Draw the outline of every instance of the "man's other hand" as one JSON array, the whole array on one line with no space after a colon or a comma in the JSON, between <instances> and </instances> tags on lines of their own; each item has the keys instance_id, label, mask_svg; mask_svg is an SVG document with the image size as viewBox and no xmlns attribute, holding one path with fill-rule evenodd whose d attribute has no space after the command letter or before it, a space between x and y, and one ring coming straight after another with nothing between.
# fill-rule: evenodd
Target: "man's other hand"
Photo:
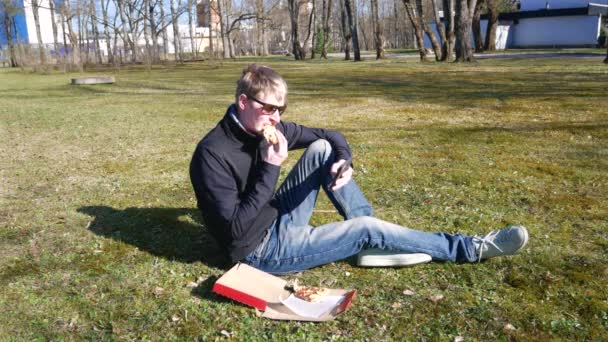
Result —
<instances>
[{"instance_id":1,"label":"man's other hand","mask_svg":"<svg viewBox=\"0 0 608 342\"><path fill-rule=\"evenodd\" d=\"M277 129L276 134L279 143L272 145L262 141L261 154L262 152L262 159L266 162L273 165L280 166L288 156L288 149L287 151L288 144L286 139L284 135Z\"/></svg>"},{"instance_id":2,"label":"man's other hand","mask_svg":"<svg viewBox=\"0 0 608 342\"><path fill-rule=\"evenodd\" d=\"M349 166L347 170L344 171L340 177L334 183L336 184L329 190L334 191L342 187L352 179L353 171L352 167ZM331 166L330 173L333 178L335 178L341 165L347 161L343 159L336 162Z\"/></svg>"}]
</instances>

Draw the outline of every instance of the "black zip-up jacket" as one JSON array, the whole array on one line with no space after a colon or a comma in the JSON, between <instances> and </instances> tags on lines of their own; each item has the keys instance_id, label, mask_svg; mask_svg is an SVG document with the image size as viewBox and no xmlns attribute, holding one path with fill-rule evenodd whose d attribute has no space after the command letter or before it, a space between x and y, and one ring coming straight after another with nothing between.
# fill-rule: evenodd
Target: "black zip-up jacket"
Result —
<instances>
[{"instance_id":1,"label":"black zip-up jacket","mask_svg":"<svg viewBox=\"0 0 608 342\"><path fill-rule=\"evenodd\" d=\"M279 176L280 167L263 161L259 148L262 138L244 131L231 115L236 115L236 108L231 104L222 120L200 141L195 150L190 165L190 176L197 199L197 206L201 210L205 226L228 253L233 262L240 261L252 251L262 240L266 231L278 215L277 205L271 202ZM285 135L290 150L308 147L314 141L324 139L330 142L334 151L336 160L351 158L351 151L343 135L335 131L305 127L294 123L282 121L275 127Z\"/></svg>"}]
</instances>

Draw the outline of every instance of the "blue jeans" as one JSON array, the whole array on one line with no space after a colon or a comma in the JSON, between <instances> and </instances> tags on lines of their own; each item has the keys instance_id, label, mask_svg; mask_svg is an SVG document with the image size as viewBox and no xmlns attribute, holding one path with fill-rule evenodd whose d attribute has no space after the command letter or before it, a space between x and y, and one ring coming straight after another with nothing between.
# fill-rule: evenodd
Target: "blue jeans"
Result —
<instances>
[{"instance_id":1,"label":"blue jeans","mask_svg":"<svg viewBox=\"0 0 608 342\"><path fill-rule=\"evenodd\" d=\"M277 192L275 198L280 208L279 217L269 228L264 239L243 261L248 264L269 273L280 274L299 271L340 260L356 254L364 248L378 248L395 251L397 253L425 253L431 255L434 260L441 260L461 262L473 262L478 260L471 237L458 234L454 235L443 233L428 233L407 228L372 217L372 208L354 181L350 181L341 188L333 192L328 190L332 178L329 171L334 161L334 154L329 143L324 140L318 140L309 146ZM308 225L321 186L345 221L331 223L316 227Z\"/></svg>"}]
</instances>

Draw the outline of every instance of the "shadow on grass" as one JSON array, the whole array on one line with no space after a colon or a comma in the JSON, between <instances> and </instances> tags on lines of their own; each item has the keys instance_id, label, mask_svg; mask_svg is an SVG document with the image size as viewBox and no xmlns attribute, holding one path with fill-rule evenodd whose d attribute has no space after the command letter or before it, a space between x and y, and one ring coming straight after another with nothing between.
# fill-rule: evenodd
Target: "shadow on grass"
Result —
<instances>
[{"instance_id":1,"label":"shadow on grass","mask_svg":"<svg viewBox=\"0 0 608 342\"><path fill-rule=\"evenodd\" d=\"M230 261L224 252L200 222L202 221L199 211L193 208L127 208L123 210L105 206L85 206L78 209L78 212L92 216L93 220L87 228L96 234L135 246L156 256L188 263L200 261L211 267L227 269L230 265Z\"/></svg>"}]
</instances>

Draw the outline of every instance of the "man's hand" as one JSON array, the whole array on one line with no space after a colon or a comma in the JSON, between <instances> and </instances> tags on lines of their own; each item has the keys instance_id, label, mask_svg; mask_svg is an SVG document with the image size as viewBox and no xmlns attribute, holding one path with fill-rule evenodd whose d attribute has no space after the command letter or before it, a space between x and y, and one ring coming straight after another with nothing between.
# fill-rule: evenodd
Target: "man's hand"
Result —
<instances>
[{"instance_id":1,"label":"man's hand","mask_svg":"<svg viewBox=\"0 0 608 342\"><path fill-rule=\"evenodd\" d=\"M279 142L277 144L271 145L266 142L262 142L261 150L262 158L265 162L278 166L280 166L288 156L288 150L287 152L288 143L284 135L278 130L275 132Z\"/></svg>"},{"instance_id":2,"label":"man's hand","mask_svg":"<svg viewBox=\"0 0 608 342\"><path fill-rule=\"evenodd\" d=\"M329 189L332 191L334 191L342 187L352 179L353 171L352 167L349 166L347 170L344 171L340 177L334 182L334 186ZM336 177L340 166L346 162L346 160L342 159L332 164L330 171L331 176L334 178Z\"/></svg>"}]
</instances>

